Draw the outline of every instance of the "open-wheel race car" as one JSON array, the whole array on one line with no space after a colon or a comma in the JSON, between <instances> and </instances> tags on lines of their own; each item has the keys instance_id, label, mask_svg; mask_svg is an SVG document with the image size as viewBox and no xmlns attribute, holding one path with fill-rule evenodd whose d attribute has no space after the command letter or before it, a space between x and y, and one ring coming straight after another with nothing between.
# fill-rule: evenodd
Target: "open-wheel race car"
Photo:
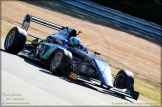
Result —
<instances>
[{"instance_id":1,"label":"open-wheel race car","mask_svg":"<svg viewBox=\"0 0 162 107\"><path fill-rule=\"evenodd\" d=\"M100 54L101 53L95 52L91 55L88 51L87 47L82 44L80 44L81 49L75 49L69 46L69 39L72 37L76 37L81 31L77 33L75 29L58 25L53 23L36 17L28 14L25 17L21 28L19 27L13 27L8 33L5 40L4 47L7 52L14 54L18 54L40 62L48 66L51 72L59 76L65 75L75 80L79 80L95 86L103 88L121 96L133 98L133 99L137 100L140 92L134 91L134 76L132 72L125 70L121 70L116 74L118 75L111 74L111 72L109 64L104 60L96 56ZM30 22L34 22L53 29L58 30L58 32L50 35L45 39L40 37L33 34L27 33L28 28L30 24ZM27 36L33 37L34 39L33 40L29 40L28 41ZM27 41L31 43L27 45ZM112 81L112 77L114 78L114 82Z\"/></svg>"}]
</instances>

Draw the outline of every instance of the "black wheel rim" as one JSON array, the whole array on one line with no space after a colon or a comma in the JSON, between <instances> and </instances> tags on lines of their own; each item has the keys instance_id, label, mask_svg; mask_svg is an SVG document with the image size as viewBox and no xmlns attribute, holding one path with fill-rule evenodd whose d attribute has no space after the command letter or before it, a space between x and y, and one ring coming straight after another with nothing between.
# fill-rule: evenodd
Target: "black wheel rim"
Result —
<instances>
[{"instance_id":1,"label":"black wheel rim","mask_svg":"<svg viewBox=\"0 0 162 107\"><path fill-rule=\"evenodd\" d=\"M117 76L115 80L115 87L120 88L122 88L124 84L124 76L121 74Z\"/></svg>"},{"instance_id":2,"label":"black wheel rim","mask_svg":"<svg viewBox=\"0 0 162 107\"><path fill-rule=\"evenodd\" d=\"M52 69L56 69L56 67L58 67L61 61L62 57L62 53L60 52L58 52L54 57L52 61Z\"/></svg>"}]
</instances>

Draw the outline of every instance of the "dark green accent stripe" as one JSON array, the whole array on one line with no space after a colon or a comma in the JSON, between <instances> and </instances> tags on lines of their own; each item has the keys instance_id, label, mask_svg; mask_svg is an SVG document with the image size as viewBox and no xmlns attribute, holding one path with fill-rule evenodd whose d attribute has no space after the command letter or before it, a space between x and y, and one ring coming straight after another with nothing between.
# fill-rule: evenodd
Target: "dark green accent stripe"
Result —
<instances>
[{"instance_id":1,"label":"dark green accent stripe","mask_svg":"<svg viewBox=\"0 0 162 107\"><path fill-rule=\"evenodd\" d=\"M44 54L42 58L46 58L47 56L53 48L54 47L50 46L50 49Z\"/></svg>"},{"instance_id":2,"label":"dark green accent stripe","mask_svg":"<svg viewBox=\"0 0 162 107\"><path fill-rule=\"evenodd\" d=\"M48 55L44 58L47 59L55 49L53 47L52 50L47 54Z\"/></svg>"}]
</instances>

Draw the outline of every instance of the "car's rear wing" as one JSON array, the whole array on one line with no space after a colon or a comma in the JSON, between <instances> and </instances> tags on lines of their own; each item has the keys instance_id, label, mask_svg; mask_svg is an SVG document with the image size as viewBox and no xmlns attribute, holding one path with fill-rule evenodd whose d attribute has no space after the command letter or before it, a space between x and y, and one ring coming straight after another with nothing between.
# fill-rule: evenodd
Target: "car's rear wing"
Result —
<instances>
[{"instance_id":1,"label":"car's rear wing","mask_svg":"<svg viewBox=\"0 0 162 107\"><path fill-rule=\"evenodd\" d=\"M65 27L58 25L48 21L41 19L31 15L27 14L24 19L22 26L22 30L23 29L27 31L29 27L31 21L36 23L39 24L40 24L47 27L54 29L59 31L60 30L64 29Z\"/></svg>"}]
</instances>

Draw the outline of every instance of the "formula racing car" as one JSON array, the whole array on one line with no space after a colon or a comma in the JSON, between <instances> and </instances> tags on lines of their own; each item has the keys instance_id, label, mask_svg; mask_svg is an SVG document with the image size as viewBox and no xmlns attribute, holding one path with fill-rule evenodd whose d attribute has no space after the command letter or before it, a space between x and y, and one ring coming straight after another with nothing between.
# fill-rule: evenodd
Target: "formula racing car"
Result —
<instances>
[{"instance_id":1,"label":"formula racing car","mask_svg":"<svg viewBox=\"0 0 162 107\"><path fill-rule=\"evenodd\" d=\"M77 50L70 47L69 46L69 38L74 37L76 37L82 31L77 32L75 29L58 25L31 15L27 14L25 17L21 28L19 27L13 27L8 33L5 40L4 47L7 52L18 55L21 55L40 62L45 65L49 66L49 70L53 73L59 76L65 75L75 80L83 81L83 82L99 87L106 89L114 93L125 97L129 97L134 99L137 100L140 92L134 91L134 76L132 72L125 70L121 70L116 74L118 75L111 74L111 72L109 64L104 60L96 56L101 54L98 52L94 52L94 54L89 53L87 47L82 44L81 45L82 49ZM33 34L27 33L28 27L29 29L30 22L34 22L41 25L57 30L58 32L55 33L50 35L46 38L45 39L40 37ZM34 38L33 40L27 39L27 37L30 37ZM114 82L113 83L112 78L114 78Z\"/></svg>"}]
</instances>

